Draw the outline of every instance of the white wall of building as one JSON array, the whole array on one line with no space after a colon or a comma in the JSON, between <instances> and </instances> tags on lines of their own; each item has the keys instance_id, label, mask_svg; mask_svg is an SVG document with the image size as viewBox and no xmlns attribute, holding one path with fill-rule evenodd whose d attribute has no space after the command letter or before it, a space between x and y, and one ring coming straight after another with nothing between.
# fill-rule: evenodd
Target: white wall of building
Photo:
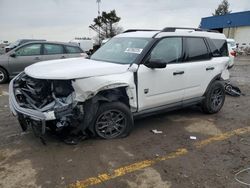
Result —
<instances>
[{"instance_id":1,"label":"white wall of building","mask_svg":"<svg viewBox=\"0 0 250 188\"><path fill-rule=\"evenodd\" d=\"M223 29L223 33L225 34L227 38L231 38L235 39L236 43L238 43L240 48L242 45L243 47L250 46L250 26L244 26L242 27L226 28Z\"/></svg>"}]
</instances>

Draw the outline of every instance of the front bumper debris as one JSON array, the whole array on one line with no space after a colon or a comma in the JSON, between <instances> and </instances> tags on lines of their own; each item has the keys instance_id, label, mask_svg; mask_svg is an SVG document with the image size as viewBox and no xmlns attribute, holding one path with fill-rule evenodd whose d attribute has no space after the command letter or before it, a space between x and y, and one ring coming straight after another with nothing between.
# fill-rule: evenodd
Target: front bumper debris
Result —
<instances>
[{"instance_id":1,"label":"front bumper debris","mask_svg":"<svg viewBox=\"0 0 250 188\"><path fill-rule=\"evenodd\" d=\"M45 114L36 110L24 108L20 106L17 102L13 89L13 83L14 79L10 81L9 88L9 103L10 109L13 114L13 115L17 116L19 113L29 117L34 120L41 121L45 121L46 119L46 118Z\"/></svg>"},{"instance_id":2,"label":"front bumper debris","mask_svg":"<svg viewBox=\"0 0 250 188\"><path fill-rule=\"evenodd\" d=\"M76 126L76 122L80 121L83 115L79 105L74 100L74 91L70 90L66 90L71 87L66 85L70 82L66 81L60 84L64 84L65 87L58 88L58 82L59 81L47 81L46 90L51 88L50 95L45 94L43 99L36 97L36 91L38 96L39 96L42 87L39 84L40 80L35 80L35 82L29 80L30 79L25 73L21 73L13 79L12 79L9 85L9 106L11 111L14 116L17 116L20 125L23 131L26 131L28 126L31 127L36 136L42 138L45 133L47 128L58 131L62 130L65 127ZM37 90L36 84L40 87ZM45 82L42 79L41 82Z\"/></svg>"},{"instance_id":3,"label":"front bumper debris","mask_svg":"<svg viewBox=\"0 0 250 188\"><path fill-rule=\"evenodd\" d=\"M31 119L29 120L37 121L41 123L41 135L43 135L45 134L46 126L46 120L47 118L45 114L36 110L31 109L27 109L22 107L17 103L14 93L13 89L13 85L14 79L10 81L9 88L9 106L11 111L14 116L18 116L18 119L21 127L24 132L27 128L27 124L24 124L26 123L21 121L25 118Z\"/></svg>"}]
</instances>

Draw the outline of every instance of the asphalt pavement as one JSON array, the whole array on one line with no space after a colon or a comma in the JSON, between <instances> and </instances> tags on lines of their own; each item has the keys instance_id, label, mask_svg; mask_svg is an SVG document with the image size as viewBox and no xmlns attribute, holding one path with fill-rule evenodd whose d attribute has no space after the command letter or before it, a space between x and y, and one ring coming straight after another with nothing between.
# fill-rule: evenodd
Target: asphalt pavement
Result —
<instances>
[{"instance_id":1,"label":"asphalt pavement","mask_svg":"<svg viewBox=\"0 0 250 188\"><path fill-rule=\"evenodd\" d=\"M37 187L70 187L125 188L129 187L133 188L198 187L216 187L236 188L244 186L235 180L235 174L239 171L250 167L250 93L250 58L243 57L236 59L234 68L230 70L232 83L240 87L245 96L235 97L227 96L224 107L218 114L210 115L203 114L198 107L192 107L176 111L144 118L136 121L134 131L127 137L122 139L106 140L95 138L88 139L74 146L66 145L55 136L49 134L46 138L48 145L44 145L33 135L31 130L24 133L9 110L8 101L8 84L0 85L0 187L6 188ZM250 178L245 172L238 176L244 182L250 183ZM163 132L157 134L153 133L153 129Z\"/></svg>"}]
</instances>

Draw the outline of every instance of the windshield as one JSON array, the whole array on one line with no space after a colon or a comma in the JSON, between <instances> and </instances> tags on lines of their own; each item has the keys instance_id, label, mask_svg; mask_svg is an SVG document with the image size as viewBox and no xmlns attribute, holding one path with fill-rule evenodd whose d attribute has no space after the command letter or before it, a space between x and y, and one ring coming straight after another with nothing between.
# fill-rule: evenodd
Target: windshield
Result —
<instances>
[{"instance_id":1,"label":"windshield","mask_svg":"<svg viewBox=\"0 0 250 188\"><path fill-rule=\"evenodd\" d=\"M114 63L125 64L131 64L141 53L145 47L151 39L149 38L134 38L123 37L119 38L113 38L104 45L97 51L91 56L91 59L101 61L105 61Z\"/></svg>"}]
</instances>

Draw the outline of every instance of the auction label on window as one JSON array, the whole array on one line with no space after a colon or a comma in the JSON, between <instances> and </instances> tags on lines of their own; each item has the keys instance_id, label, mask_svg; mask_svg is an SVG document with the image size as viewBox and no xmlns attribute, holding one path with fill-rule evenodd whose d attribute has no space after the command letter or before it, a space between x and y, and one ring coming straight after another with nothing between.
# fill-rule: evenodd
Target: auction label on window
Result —
<instances>
[{"instance_id":1,"label":"auction label on window","mask_svg":"<svg viewBox=\"0 0 250 188\"><path fill-rule=\"evenodd\" d=\"M141 53L143 49L139 48L127 48L125 51L125 53L133 53L140 54Z\"/></svg>"}]
</instances>

